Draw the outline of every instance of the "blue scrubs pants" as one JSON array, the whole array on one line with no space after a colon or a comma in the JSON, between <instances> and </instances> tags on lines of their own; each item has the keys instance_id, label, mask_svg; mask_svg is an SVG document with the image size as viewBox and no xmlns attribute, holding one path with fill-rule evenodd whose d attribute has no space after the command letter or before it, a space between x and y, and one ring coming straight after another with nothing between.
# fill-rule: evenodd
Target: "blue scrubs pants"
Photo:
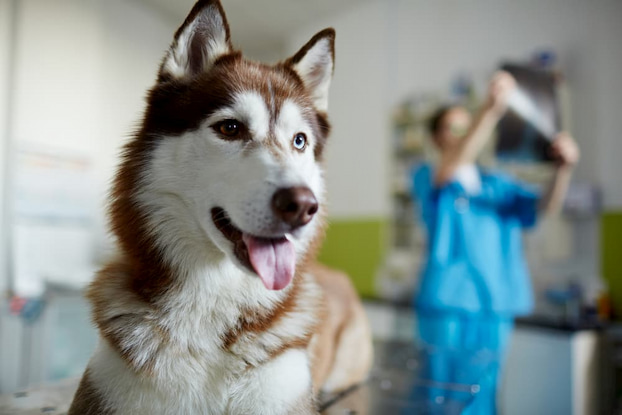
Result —
<instances>
[{"instance_id":1,"label":"blue scrubs pants","mask_svg":"<svg viewBox=\"0 0 622 415\"><path fill-rule=\"evenodd\" d=\"M418 312L418 331L420 340L428 352L422 376L436 382L459 385L478 385L479 389L467 407L462 411L462 415L495 415L497 411L496 397L500 375L513 326L513 318L509 316L457 314L438 312ZM451 399L451 392L449 392L446 398Z\"/></svg>"}]
</instances>

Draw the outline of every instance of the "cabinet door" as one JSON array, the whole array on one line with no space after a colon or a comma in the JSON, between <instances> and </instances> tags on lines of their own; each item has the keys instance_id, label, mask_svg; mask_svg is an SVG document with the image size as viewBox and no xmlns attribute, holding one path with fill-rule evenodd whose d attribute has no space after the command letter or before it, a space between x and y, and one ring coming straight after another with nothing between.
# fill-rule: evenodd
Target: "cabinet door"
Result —
<instances>
[{"instance_id":1,"label":"cabinet door","mask_svg":"<svg viewBox=\"0 0 622 415\"><path fill-rule=\"evenodd\" d=\"M501 411L504 415L545 414L572 414L572 334L547 330L529 329L518 327L514 332L510 346L499 403Z\"/></svg>"}]
</instances>

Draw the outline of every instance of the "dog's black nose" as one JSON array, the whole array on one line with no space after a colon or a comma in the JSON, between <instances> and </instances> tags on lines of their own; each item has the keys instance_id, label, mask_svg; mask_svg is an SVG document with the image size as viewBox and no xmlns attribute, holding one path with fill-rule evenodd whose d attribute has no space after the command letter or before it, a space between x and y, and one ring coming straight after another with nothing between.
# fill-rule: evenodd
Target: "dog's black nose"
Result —
<instances>
[{"instance_id":1,"label":"dog's black nose","mask_svg":"<svg viewBox=\"0 0 622 415\"><path fill-rule=\"evenodd\" d=\"M318 210L318 203L312 191L306 187L290 187L277 190L273 196L272 201L272 208L276 216L284 222L293 228L297 228L310 222L314 215Z\"/></svg>"}]
</instances>

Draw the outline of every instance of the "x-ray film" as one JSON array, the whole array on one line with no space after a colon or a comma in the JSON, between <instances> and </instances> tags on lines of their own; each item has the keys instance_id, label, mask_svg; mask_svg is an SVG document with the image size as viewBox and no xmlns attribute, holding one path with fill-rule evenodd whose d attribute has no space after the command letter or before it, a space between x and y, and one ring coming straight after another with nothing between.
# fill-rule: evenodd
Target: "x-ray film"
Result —
<instances>
[{"instance_id":1,"label":"x-ray film","mask_svg":"<svg viewBox=\"0 0 622 415\"><path fill-rule=\"evenodd\" d=\"M560 129L560 108L556 88L556 78L551 72L525 66L507 64L500 67L514 76L517 82L517 88L510 96L508 100L508 110L499 123L497 129L498 138L496 148L497 157L501 160L523 162L552 160L550 152L550 143Z\"/></svg>"}]
</instances>

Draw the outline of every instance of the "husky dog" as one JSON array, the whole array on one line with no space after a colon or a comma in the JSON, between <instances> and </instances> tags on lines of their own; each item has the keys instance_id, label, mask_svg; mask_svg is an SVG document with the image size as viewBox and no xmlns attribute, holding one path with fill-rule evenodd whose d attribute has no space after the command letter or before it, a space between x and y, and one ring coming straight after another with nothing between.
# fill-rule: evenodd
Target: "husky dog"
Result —
<instances>
[{"instance_id":1,"label":"husky dog","mask_svg":"<svg viewBox=\"0 0 622 415\"><path fill-rule=\"evenodd\" d=\"M110 223L118 242L119 256L100 271L87 292L101 340L85 372L68 414L317 414L315 396L319 390L338 391L364 379L371 365L372 351L369 328L361 304L346 276L312 262L323 234L324 188L320 163L329 130L327 118L327 96L334 65L334 29L320 31L291 58L271 66L247 60L231 46L229 29L222 7L217 0L198 1L178 31L162 62L156 83L149 93L141 128L127 145L111 192Z\"/></svg>"}]
</instances>

